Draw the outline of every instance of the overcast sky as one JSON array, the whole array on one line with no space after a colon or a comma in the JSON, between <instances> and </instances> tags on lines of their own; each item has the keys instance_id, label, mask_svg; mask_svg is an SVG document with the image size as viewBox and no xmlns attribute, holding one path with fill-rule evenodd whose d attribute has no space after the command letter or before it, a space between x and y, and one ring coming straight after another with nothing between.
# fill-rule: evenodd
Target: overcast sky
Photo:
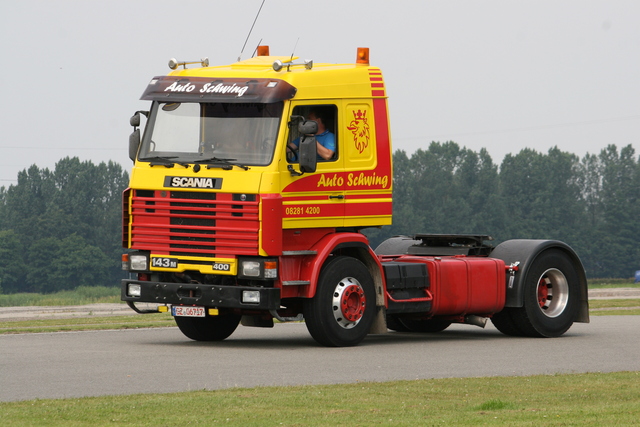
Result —
<instances>
[{"instance_id":1,"label":"overcast sky","mask_svg":"<svg viewBox=\"0 0 640 427\"><path fill-rule=\"evenodd\" d=\"M574 154L598 153L610 143L620 147L632 144L640 155L640 0L602 0L477 0L416 1L344 0L302 1L266 0L242 57L249 58L258 43L270 45L272 55L290 55L295 47L295 55L316 62L353 63L357 46L370 47L371 64L381 68L387 84L394 149L403 149L409 154L433 141L453 141L476 152L485 147L498 165L506 155L528 147L543 152L554 146ZM151 77L168 73L168 59L195 60L208 56L212 65L233 63L238 57L262 0L205 0L13 1L5 0L0 15L0 75L4 97L0 109L0 187L16 183L17 173L33 164L53 169L58 160L69 155L97 163L112 160L130 168L127 150L130 114L149 105L139 99Z\"/></svg>"}]
</instances>

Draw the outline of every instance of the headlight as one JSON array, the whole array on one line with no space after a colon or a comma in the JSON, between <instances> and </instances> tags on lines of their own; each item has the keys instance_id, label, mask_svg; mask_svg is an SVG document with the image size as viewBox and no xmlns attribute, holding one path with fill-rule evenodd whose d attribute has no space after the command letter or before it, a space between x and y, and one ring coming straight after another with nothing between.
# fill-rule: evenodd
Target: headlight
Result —
<instances>
[{"instance_id":1,"label":"headlight","mask_svg":"<svg viewBox=\"0 0 640 427\"><path fill-rule=\"evenodd\" d=\"M148 268L147 257L144 255L130 255L129 257L131 270L147 270Z\"/></svg>"},{"instance_id":2,"label":"headlight","mask_svg":"<svg viewBox=\"0 0 640 427\"><path fill-rule=\"evenodd\" d=\"M130 284L129 283L127 292L128 296L133 297L140 297L141 295L141 285L137 284Z\"/></svg>"},{"instance_id":3,"label":"headlight","mask_svg":"<svg viewBox=\"0 0 640 427\"><path fill-rule=\"evenodd\" d=\"M260 292L258 291L252 291L245 290L242 294L242 302L246 304L259 304L260 302Z\"/></svg>"},{"instance_id":4,"label":"headlight","mask_svg":"<svg viewBox=\"0 0 640 427\"><path fill-rule=\"evenodd\" d=\"M250 277L259 277L260 275L260 262L254 261L243 261L242 264L242 275Z\"/></svg>"}]
</instances>

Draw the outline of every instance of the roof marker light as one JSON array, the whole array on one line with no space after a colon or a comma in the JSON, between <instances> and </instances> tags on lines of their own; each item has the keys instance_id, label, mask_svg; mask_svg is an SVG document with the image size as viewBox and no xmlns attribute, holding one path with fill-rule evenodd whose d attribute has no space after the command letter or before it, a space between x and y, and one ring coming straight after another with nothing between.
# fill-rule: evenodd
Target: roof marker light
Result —
<instances>
[{"instance_id":1,"label":"roof marker light","mask_svg":"<svg viewBox=\"0 0 640 427\"><path fill-rule=\"evenodd\" d=\"M257 56L269 56L270 54L268 45L257 46Z\"/></svg>"},{"instance_id":2,"label":"roof marker light","mask_svg":"<svg viewBox=\"0 0 640 427\"><path fill-rule=\"evenodd\" d=\"M359 47L357 50L356 64L360 64L369 65L369 48Z\"/></svg>"}]
</instances>

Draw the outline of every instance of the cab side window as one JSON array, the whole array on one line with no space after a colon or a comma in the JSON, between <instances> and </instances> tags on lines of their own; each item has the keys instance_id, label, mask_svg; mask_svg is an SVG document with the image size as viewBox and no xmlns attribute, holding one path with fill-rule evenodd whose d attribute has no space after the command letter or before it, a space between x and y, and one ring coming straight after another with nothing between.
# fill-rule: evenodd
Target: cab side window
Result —
<instances>
[{"instance_id":1,"label":"cab side window","mask_svg":"<svg viewBox=\"0 0 640 427\"><path fill-rule=\"evenodd\" d=\"M335 105L308 105L295 107L293 111L293 116L301 116L308 120L314 120L318 125L318 131L315 135L317 148L317 158L319 162L335 161L338 157L337 118L337 109ZM299 134L297 127L298 122L294 120L290 124L289 138L287 148L287 157L290 163L298 163L297 151L302 135Z\"/></svg>"}]
</instances>

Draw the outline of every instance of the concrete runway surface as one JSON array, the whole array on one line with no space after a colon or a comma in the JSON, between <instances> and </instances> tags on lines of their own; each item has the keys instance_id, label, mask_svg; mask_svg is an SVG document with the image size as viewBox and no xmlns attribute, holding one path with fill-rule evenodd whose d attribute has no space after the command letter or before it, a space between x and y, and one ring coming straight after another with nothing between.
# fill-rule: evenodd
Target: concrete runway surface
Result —
<instances>
[{"instance_id":1,"label":"concrete runway surface","mask_svg":"<svg viewBox=\"0 0 640 427\"><path fill-rule=\"evenodd\" d=\"M517 338L504 336L489 323L485 329L467 325L454 325L439 334L395 333L368 336L360 346L347 348L326 348L318 346L309 335L303 323L278 324L272 329L240 327L229 339L217 343L196 342L186 339L177 328L21 334L0 336L0 402L42 398L63 398L121 394L207 390L238 387L351 383L369 381L407 380L452 377L514 376L541 374L628 371L640 371L640 316L592 316L590 324L575 324L563 337L551 339Z\"/></svg>"}]
</instances>

